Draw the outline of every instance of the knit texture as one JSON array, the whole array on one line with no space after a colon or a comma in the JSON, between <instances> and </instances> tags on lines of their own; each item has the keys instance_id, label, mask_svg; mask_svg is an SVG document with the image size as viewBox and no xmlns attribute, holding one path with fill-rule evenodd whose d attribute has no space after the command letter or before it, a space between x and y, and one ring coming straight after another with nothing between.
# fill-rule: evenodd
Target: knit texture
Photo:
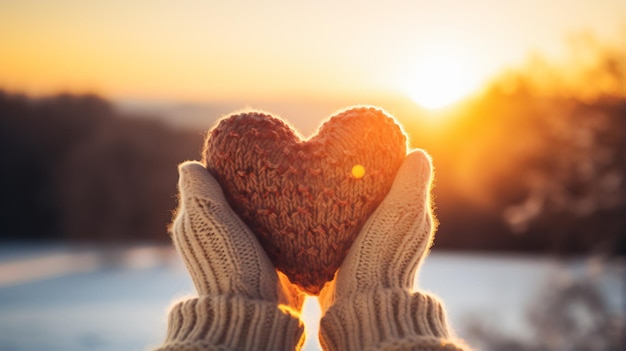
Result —
<instances>
[{"instance_id":1,"label":"knit texture","mask_svg":"<svg viewBox=\"0 0 626 351\"><path fill-rule=\"evenodd\" d=\"M256 235L275 267L286 274L291 281L310 294L317 294L327 281L331 280L364 223L389 191L395 175L406 154L407 139L394 119L379 109L360 107L344 111L331 118L322 125L315 136L308 140L301 139L293 129L277 117L257 112L241 113L222 120L208 134L205 146L203 162L220 183L231 206Z\"/></svg>"},{"instance_id":2,"label":"knit texture","mask_svg":"<svg viewBox=\"0 0 626 351\"><path fill-rule=\"evenodd\" d=\"M449 334L444 309L437 299L426 294L416 293L412 294L405 290L399 289L381 289L351 296L345 299L335 301L334 305L327 311L321 321L320 330L320 341L326 351L343 350L463 350L461 345L452 341Z\"/></svg>"},{"instance_id":3,"label":"knit texture","mask_svg":"<svg viewBox=\"0 0 626 351\"><path fill-rule=\"evenodd\" d=\"M303 326L297 317L292 315L287 311L279 309L276 304L230 296L207 296L188 300L179 303L173 307L169 314L168 329L165 343L157 350L162 351L253 350L292 350L299 349L304 342L303 333Z\"/></svg>"},{"instance_id":4,"label":"knit texture","mask_svg":"<svg viewBox=\"0 0 626 351\"><path fill-rule=\"evenodd\" d=\"M375 211L368 219L339 270L335 283L329 290L335 289L333 296L337 298L352 294L360 293L381 288L399 288L411 291L417 270L431 245L437 223L432 210L431 189L433 172L430 158L423 150L413 150L403 162L388 194Z\"/></svg>"},{"instance_id":5,"label":"knit texture","mask_svg":"<svg viewBox=\"0 0 626 351\"><path fill-rule=\"evenodd\" d=\"M184 162L179 168L179 207L171 231L173 241L188 269L199 296L177 304L170 312L167 338L160 350L291 350L299 348L304 340L302 323L298 318L304 296L285 276L277 272L253 234L232 210L223 195L220 186L203 165L197 162Z\"/></svg>"},{"instance_id":6,"label":"knit texture","mask_svg":"<svg viewBox=\"0 0 626 351\"><path fill-rule=\"evenodd\" d=\"M254 236L232 210L224 197L219 185L201 164L188 162L179 167L180 176L179 180L180 204L176 218L171 228L173 241L187 267L199 295L238 295L253 299L269 301L278 301L278 278L272 265Z\"/></svg>"},{"instance_id":7,"label":"knit texture","mask_svg":"<svg viewBox=\"0 0 626 351\"><path fill-rule=\"evenodd\" d=\"M320 327L320 339L326 350L461 350L463 346L451 341L443 308L435 298L419 292L411 293L416 273L431 244L436 223L431 206L432 167L430 158L423 150L414 150L407 156L399 169L388 194L363 227L332 282L326 286L320 295L321 306L324 313Z\"/></svg>"}]
</instances>

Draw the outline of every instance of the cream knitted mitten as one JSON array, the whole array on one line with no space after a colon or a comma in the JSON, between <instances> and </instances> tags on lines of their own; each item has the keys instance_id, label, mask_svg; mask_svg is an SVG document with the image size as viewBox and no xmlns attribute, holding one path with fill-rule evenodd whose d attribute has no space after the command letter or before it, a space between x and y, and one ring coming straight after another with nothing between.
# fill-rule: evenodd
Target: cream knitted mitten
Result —
<instances>
[{"instance_id":1,"label":"cream knitted mitten","mask_svg":"<svg viewBox=\"0 0 626 351\"><path fill-rule=\"evenodd\" d=\"M225 199L220 186L203 165L197 162L185 162L179 166L179 209L171 229L173 240L187 267L199 296L176 304L169 313L168 331L165 343L159 350L291 350L299 348L303 342L303 326L298 317L304 297L283 275L278 274L253 234L233 211Z\"/></svg>"},{"instance_id":2,"label":"cream knitted mitten","mask_svg":"<svg viewBox=\"0 0 626 351\"><path fill-rule=\"evenodd\" d=\"M436 298L420 292L412 292L414 277L421 261L430 247L436 223L432 213L430 192L432 177L431 158L422 150L414 150L407 156L397 174L390 192L365 224L331 283L326 286L320 295L323 316L320 327L320 340L325 350L461 350L462 346L451 341L444 310L441 304Z\"/></svg>"}]
</instances>

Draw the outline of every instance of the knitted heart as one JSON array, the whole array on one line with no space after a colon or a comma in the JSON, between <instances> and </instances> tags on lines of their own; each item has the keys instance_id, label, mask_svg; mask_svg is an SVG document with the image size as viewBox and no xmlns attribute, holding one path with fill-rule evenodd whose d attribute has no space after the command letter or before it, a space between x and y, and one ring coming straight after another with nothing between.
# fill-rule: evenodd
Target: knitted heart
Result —
<instances>
[{"instance_id":1,"label":"knitted heart","mask_svg":"<svg viewBox=\"0 0 626 351\"><path fill-rule=\"evenodd\" d=\"M208 134L204 151L204 163L221 185L231 206L255 234L276 268L285 273L291 281L310 294L317 294L327 281L331 281L362 226L390 189L394 177L406 154L407 142L402 130L392 117L375 108L359 107L344 111L327 120L309 140L302 140L293 129L279 118L257 112L242 113L223 119Z\"/></svg>"}]
</instances>

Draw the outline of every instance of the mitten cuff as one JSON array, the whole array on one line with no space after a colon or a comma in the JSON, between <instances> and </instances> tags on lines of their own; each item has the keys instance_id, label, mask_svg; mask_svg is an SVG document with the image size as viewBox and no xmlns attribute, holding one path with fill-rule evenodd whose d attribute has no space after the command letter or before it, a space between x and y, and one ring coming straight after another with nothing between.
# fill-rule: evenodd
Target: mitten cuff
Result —
<instances>
[{"instance_id":1,"label":"mitten cuff","mask_svg":"<svg viewBox=\"0 0 626 351\"><path fill-rule=\"evenodd\" d=\"M382 289L338 299L327 311L321 320L320 329L320 340L325 350L463 350L462 346L451 341L444 310L441 304L436 298L424 293L411 293L402 289Z\"/></svg>"},{"instance_id":2,"label":"mitten cuff","mask_svg":"<svg viewBox=\"0 0 626 351\"><path fill-rule=\"evenodd\" d=\"M190 299L176 304L169 312L167 337L165 342L157 351L178 350L291 350L299 348L304 342L303 332L304 326L297 316L290 311L287 307L281 308L274 303L234 296L203 296L199 298Z\"/></svg>"}]
</instances>

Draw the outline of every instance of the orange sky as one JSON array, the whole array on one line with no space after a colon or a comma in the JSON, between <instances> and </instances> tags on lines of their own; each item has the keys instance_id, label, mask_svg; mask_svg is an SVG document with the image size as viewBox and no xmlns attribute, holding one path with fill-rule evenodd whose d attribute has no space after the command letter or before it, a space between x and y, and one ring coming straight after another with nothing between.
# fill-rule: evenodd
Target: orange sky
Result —
<instances>
[{"instance_id":1,"label":"orange sky","mask_svg":"<svg viewBox=\"0 0 626 351\"><path fill-rule=\"evenodd\" d=\"M556 57L563 53L565 40L568 34L591 29L601 39L614 40L625 30L626 0L493 0L471 1L458 0L373 2L321 1L311 3L275 0L253 3L222 1L97 1L58 0L54 1L5 1L0 4L0 87L34 93L45 93L59 90L92 91L116 98L131 98L209 101L213 100L316 95L349 95L380 92L423 95L439 84L448 91L458 89L459 95L466 94L504 67L522 62L531 49ZM440 70L452 73L447 77Z\"/></svg>"}]
</instances>

